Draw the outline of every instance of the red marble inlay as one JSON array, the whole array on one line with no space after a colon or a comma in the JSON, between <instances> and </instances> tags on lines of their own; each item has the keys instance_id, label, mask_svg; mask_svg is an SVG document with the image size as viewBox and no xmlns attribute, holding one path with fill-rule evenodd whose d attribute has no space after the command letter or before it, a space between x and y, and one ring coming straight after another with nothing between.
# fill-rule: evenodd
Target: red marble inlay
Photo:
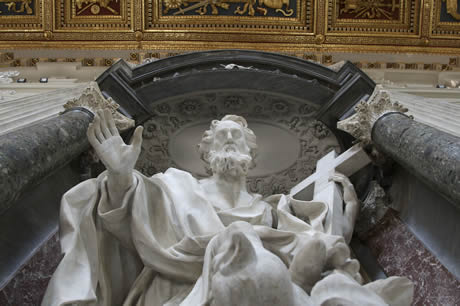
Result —
<instances>
[{"instance_id":1,"label":"red marble inlay","mask_svg":"<svg viewBox=\"0 0 460 306\"><path fill-rule=\"evenodd\" d=\"M365 241L376 257L377 261L388 276L406 276L414 282L415 286L414 300L413 305L460 305L460 283L422 243L397 216L397 213L393 210L389 210L379 225L375 227L367 237Z\"/></svg>"},{"instance_id":2,"label":"red marble inlay","mask_svg":"<svg viewBox=\"0 0 460 306\"><path fill-rule=\"evenodd\" d=\"M29 261L0 292L0 305L12 305L31 306L40 305L50 279L62 257L59 240L58 233L56 233L45 243L41 247L32 257Z\"/></svg>"},{"instance_id":3,"label":"red marble inlay","mask_svg":"<svg viewBox=\"0 0 460 306\"><path fill-rule=\"evenodd\" d=\"M395 211L389 210L381 221L364 240L376 257L377 261L388 276L406 276L415 283L414 305L460 305L460 283L414 235L398 217ZM48 283L62 257L60 247L58 234L57 233L49 239L31 259L16 275L0 293L0 305L40 305Z\"/></svg>"}]
</instances>

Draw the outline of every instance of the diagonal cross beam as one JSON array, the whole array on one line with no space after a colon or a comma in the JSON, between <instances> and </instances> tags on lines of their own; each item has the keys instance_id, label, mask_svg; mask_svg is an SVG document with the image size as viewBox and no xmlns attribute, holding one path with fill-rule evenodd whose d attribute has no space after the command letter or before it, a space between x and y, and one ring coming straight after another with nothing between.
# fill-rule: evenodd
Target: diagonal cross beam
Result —
<instances>
[{"instance_id":1,"label":"diagonal cross beam","mask_svg":"<svg viewBox=\"0 0 460 306\"><path fill-rule=\"evenodd\" d=\"M295 199L312 201L318 201L326 203L329 209L324 226L326 233L337 235L342 235L341 220L343 217L343 201L339 185L329 179L335 172L339 172L347 176L350 176L370 163L371 161L366 152L357 144L338 156L334 150L323 157L317 162L316 172L311 175L307 178L291 189L290 194Z\"/></svg>"}]
</instances>

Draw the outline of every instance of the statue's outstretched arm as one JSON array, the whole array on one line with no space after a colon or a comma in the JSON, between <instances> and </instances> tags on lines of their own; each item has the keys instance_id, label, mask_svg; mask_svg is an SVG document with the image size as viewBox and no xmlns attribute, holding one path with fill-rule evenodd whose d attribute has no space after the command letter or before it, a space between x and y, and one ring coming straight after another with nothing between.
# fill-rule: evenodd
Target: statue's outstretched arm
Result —
<instances>
[{"instance_id":1,"label":"statue's outstretched arm","mask_svg":"<svg viewBox=\"0 0 460 306\"><path fill-rule=\"evenodd\" d=\"M88 140L93 147L96 153L102 162L106 166L108 173L108 191L111 204L114 209L120 207L122 198L125 193L133 183L133 170L140 153L141 147L143 126L137 127L131 139L131 144L127 145L120 136L110 111L108 110L99 110L95 116L93 121L89 126L87 132Z\"/></svg>"},{"instance_id":2,"label":"statue's outstretched arm","mask_svg":"<svg viewBox=\"0 0 460 306\"><path fill-rule=\"evenodd\" d=\"M359 200L356 193L353 185L348 178L344 175L337 172L330 178L334 181L342 185L343 189L343 200L345 204L344 208L343 217L343 226L342 230L343 236L346 242L350 243L352 236L354 228L355 223L358 215L359 209Z\"/></svg>"}]
</instances>

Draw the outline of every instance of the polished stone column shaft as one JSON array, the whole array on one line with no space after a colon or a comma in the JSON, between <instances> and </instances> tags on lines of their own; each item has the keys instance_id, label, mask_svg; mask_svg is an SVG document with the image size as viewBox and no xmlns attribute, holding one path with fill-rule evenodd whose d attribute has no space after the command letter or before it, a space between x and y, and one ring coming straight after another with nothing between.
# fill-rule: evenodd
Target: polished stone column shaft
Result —
<instances>
[{"instance_id":1,"label":"polished stone column shaft","mask_svg":"<svg viewBox=\"0 0 460 306\"><path fill-rule=\"evenodd\" d=\"M82 109L75 109L64 114L14 131L0 136L0 215L8 209L21 195L26 189L35 185L55 170L68 163L84 151L88 149L89 145L86 135L86 131L93 116L89 111Z\"/></svg>"},{"instance_id":2,"label":"polished stone column shaft","mask_svg":"<svg viewBox=\"0 0 460 306\"><path fill-rule=\"evenodd\" d=\"M452 201L460 208L460 138L421 123L415 121L401 113L395 112L388 113L378 119L373 126L371 135L372 141L378 151L387 155L407 169L420 179L424 181Z\"/></svg>"}]
</instances>

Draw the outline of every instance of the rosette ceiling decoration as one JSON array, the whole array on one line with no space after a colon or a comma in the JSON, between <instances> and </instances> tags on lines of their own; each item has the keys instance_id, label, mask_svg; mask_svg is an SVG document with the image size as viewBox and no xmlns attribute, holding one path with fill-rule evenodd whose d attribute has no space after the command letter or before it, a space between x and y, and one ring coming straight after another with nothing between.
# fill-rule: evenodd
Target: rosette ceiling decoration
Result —
<instances>
[{"instance_id":1,"label":"rosette ceiling decoration","mask_svg":"<svg viewBox=\"0 0 460 306\"><path fill-rule=\"evenodd\" d=\"M460 49L460 0L0 0L0 49L35 48L144 50L195 50L233 48L288 52L383 52L410 52L458 54Z\"/></svg>"}]
</instances>

